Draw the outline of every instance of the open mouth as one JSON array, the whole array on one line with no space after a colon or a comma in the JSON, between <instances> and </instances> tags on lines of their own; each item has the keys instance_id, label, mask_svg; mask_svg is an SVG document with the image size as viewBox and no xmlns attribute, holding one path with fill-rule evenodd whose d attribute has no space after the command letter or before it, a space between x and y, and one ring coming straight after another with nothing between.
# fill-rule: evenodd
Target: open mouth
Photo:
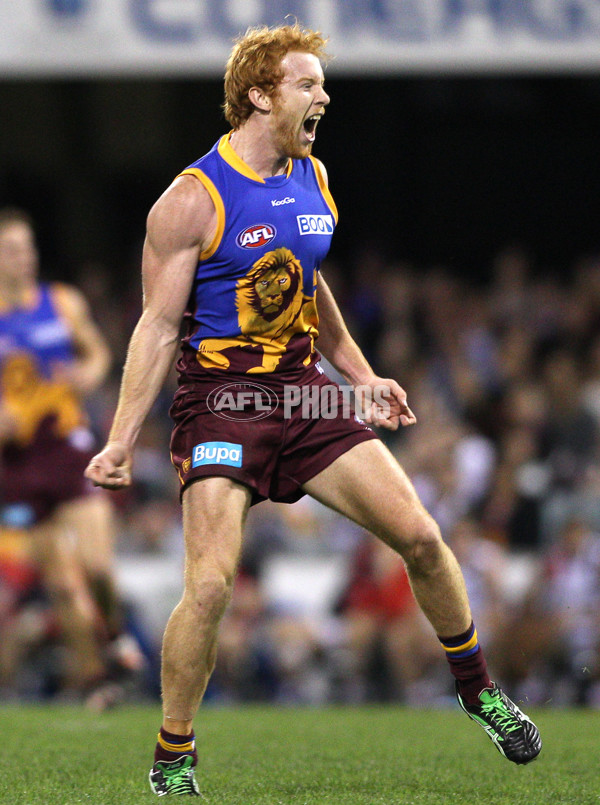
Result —
<instances>
[{"instance_id":1,"label":"open mouth","mask_svg":"<svg viewBox=\"0 0 600 805\"><path fill-rule=\"evenodd\" d=\"M309 117L304 121L303 126L305 132L308 138L311 142L314 141L316 134L316 128L318 123L322 116L322 115L317 113Z\"/></svg>"}]
</instances>

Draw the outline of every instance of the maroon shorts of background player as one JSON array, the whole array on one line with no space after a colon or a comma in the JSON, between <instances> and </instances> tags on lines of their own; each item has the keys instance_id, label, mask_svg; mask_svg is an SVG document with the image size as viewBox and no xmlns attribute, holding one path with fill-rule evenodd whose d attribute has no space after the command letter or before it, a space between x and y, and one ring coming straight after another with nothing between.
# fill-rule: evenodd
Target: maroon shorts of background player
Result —
<instances>
[{"instance_id":1,"label":"maroon shorts of background player","mask_svg":"<svg viewBox=\"0 0 600 805\"><path fill-rule=\"evenodd\" d=\"M50 516L58 505L94 493L93 485L82 475L93 454L93 449L78 449L76 442L53 434L53 422L49 419L40 426L33 442L25 447L8 445L3 449L0 461L0 509L10 506L20 505L31 512L31 521L22 525L29 526Z\"/></svg>"},{"instance_id":2,"label":"maroon shorts of background player","mask_svg":"<svg viewBox=\"0 0 600 805\"><path fill-rule=\"evenodd\" d=\"M354 410L337 385L314 366L284 376L233 375L228 372L207 372L192 383L183 383L176 393L171 410L174 426L171 439L171 458L184 488L198 478L213 476L229 477L249 487L253 494L253 504L265 499L291 503L303 497L302 485L355 445L377 437L373 430L354 416ZM301 393L326 402L325 416L314 416L315 409L302 404L301 399L293 406L285 406L286 392L290 400L298 394L290 387L303 389Z\"/></svg>"}]
</instances>

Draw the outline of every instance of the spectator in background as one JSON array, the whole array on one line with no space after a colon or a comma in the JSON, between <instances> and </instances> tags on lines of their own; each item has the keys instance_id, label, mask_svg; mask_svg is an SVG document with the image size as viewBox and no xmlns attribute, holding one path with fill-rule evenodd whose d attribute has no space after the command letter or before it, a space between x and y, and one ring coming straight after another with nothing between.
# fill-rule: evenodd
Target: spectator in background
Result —
<instances>
[{"instance_id":1,"label":"spectator in background","mask_svg":"<svg viewBox=\"0 0 600 805\"><path fill-rule=\"evenodd\" d=\"M448 538L449 543L461 563L473 610L483 631L489 637L491 662L495 662L495 647L499 634L503 627L503 620L508 597L505 590L508 557L506 548L486 536L480 522L474 516L465 516L456 522Z\"/></svg>"},{"instance_id":2,"label":"spectator in background","mask_svg":"<svg viewBox=\"0 0 600 805\"><path fill-rule=\"evenodd\" d=\"M431 687L426 691L422 682L429 679L442 666L435 641L413 596L404 564L398 555L384 544L369 536L364 540L357 553L347 589L340 603L340 610L345 620L344 626L348 663L346 675L347 697L355 701L373 701L400 700L413 705L422 705L424 701L431 703L440 692L439 688Z\"/></svg>"},{"instance_id":3,"label":"spectator in background","mask_svg":"<svg viewBox=\"0 0 600 805\"><path fill-rule=\"evenodd\" d=\"M248 541L243 554L242 569L246 571L243 579L244 601L248 602L252 579L262 603L262 614L260 636L262 641L261 666L263 673L269 669L275 682L272 693L276 701L287 702L321 703L332 698L342 699L341 678L345 678L347 669L345 653L345 624L336 609L347 583L354 554L363 537L362 529L310 498L305 498L290 506L266 503L250 513Z\"/></svg>"},{"instance_id":4,"label":"spectator in background","mask_svg":"<svg viewBox=\"0 0 600 805\"><path fill-rule=\"evenodd\" d=\"M587 466L593 457L596 440L596 422L592 414L585 408L582 396L582 384L578 359L574 353L565 348L561 348L548 355L543 364L543 377L548 405L548 413L541 451L550 464L554 486L571 488L579 482Z\"/></svg>"},{"instance_id":5,"label":"spectator in background","mask_svg":"<svg viewBox=\"0 0 600 805\"><path fill-rule=\"evenodd\" d=\"M494 320L503 326L513 322L521 322L526 320L530 306L529 289L528 285L531 272L530 260L524 249L516 244L501 250L494 258L492 264L492 279L489 294L491 313Z\"/></svg>"},{"instance_id":6,"label":"spectator in background","mask_svg":"<svg viewBox=\"0 0 600 805\"><path fill-rule=\"evenodd\" d=\"M531 584L522 604L514 610L512 617L498 635L499 655L497 661L502 679L508 679L520 689L521 695L539 703L544 701L557 704L598 704L600 628L600 536L578 517L568 517L559 530L555 544L540 558L539 569ZM503 650L509 640L514 649L507 663Z\"/></svg>"}]
</instances>

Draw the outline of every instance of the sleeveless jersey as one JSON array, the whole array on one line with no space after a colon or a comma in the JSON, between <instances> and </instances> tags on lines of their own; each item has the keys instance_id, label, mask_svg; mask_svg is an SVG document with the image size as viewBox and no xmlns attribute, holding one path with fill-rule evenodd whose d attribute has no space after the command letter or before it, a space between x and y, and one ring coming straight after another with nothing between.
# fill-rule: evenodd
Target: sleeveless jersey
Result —
<instances>
[{"instance_id":1,"label":"sleeveless jersey","mask_svg":"<svg viewBox=\"0 0 600 805\"><path fill-rule=\"evenodd\" d=\"M247 374L282 372L310 365L316 358L314 342L318 335L318 320L315 302L318 269L328 251L338 213L315 158L290 160L287 172L283 175L263 179L241 160L229 143L230 134L221 138L210 152L181 173L197 177L208 191L217 210L217 229L212 242L200 255L187 310L184 318L187 328L178 369L183 380L190 380L203 369L218 370Z\"/></svg>"},{"instance_id":2,"label":"sleeveless jersey","mask_svg":"<svg viewBox=\"0 0 600 805\"><path fill-rule=\"evenodd\" d=\"M23 447L32 444L42 427L50 427L52 435L60 437L66 436L84 423L85 419L78 401L68 384L55 377L56 365L69 363L74 360L74 350L69 330L53 303L50 285L40 284L37 299L32 306L15 308L5 311L0 310L0 400L17 422L16 443Z\"/></svg>"}]
</instances>

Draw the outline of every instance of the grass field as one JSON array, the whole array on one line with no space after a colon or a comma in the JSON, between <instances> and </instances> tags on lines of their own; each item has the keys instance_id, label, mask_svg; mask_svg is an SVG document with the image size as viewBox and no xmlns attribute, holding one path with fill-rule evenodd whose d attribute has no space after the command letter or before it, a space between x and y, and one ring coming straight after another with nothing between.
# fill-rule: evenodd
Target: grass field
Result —
<instances>
[{"instance_id":1,"label":"grass field","mask_svg":"<svg viewBox=\"0 0 600 805\"><path fill-rule=\"evenodd\" d=\"M223 805L435 805L485 803L489 805L600 804L600 778L598 760L600 745L600 712L542 710L534 714L545 743L539 759L528 767L517 767L503 759L479 728L458 711L416 711L395 707L309 709L247 708L205 709L197 721L197 739L200 754L199 779L205 802ZM77 802L98 805L131 805L158 801L150 792L146 781L161 713L157 707L122 708L98 716L79 708L57 706L0 707L0 726L4 743L0 760L0 803L8 805L72 805Z\"/></svg>"}]
</instances>

